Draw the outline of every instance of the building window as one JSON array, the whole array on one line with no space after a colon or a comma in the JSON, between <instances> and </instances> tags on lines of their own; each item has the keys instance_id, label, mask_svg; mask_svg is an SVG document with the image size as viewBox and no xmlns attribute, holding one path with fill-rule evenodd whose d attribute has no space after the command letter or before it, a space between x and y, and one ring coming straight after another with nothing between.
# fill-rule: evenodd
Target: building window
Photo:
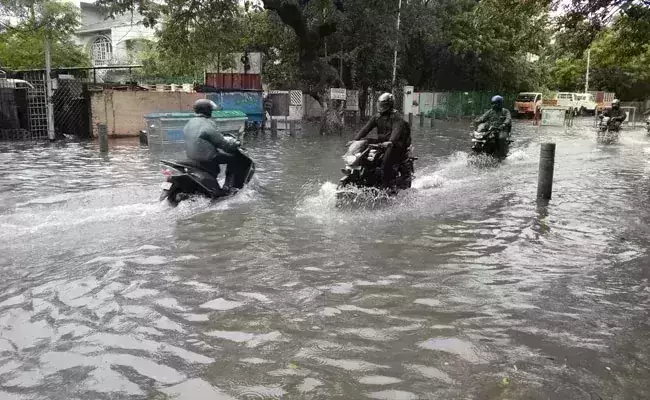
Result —
<instances>
[{"instance_id":1,"label":"building window","mask_svg":"<svg viewBox=\"0 0 650 400\"><path fill-rule=\"evenodd\" d=\"M92 57L94 65L107 65L112 57L112 47L110 39L104 36L99 36L93 41L92 46Z\"/></svg>"}]
</instances>

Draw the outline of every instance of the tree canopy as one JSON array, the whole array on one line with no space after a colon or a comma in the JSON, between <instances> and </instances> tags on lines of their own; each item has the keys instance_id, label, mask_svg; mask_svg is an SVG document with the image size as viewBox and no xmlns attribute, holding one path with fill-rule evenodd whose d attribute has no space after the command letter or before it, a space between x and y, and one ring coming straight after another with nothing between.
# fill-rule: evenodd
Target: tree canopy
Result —
<instances>
[{"instance_id":1,"label":"tree canopy","mask_svg":"<svg viewBox=\"0 0 650 400\"><path fill-rule=\"evenodd\" d=\"M37 1L33 0L0 0L0 67L8 69L31 69L44 68L45 62L45 39L49 38L52 47L51 54L53 67L69 67L90 65L89 57L81 48L72 42L71 37L79 23L79 11L73 4L54 0Z\"/></svg>"},{"instance_id":2,"label":"tree canopy","mask_svg":"<svg viewBox=\"0 0 650 400\"><path fill-rule=\"evenodd\" d=\"M399 0L262 0L258 2L233 0L165 0L97 0L113 15L136 10L144 16L145 23L158 29L159 37L153 64L169 72L187 73L220 63L229 52L259 51L264 54L263 79L277 87L299 87L318 98L322 97L326 88L339 85L366 90L370 88L391 89L394 50L398 51L397 78L420 89L439 90L477 90L506 91L554 89L579 90L583 88L586 69L586 49L591 48L592 70L590 88L616 91L624 97L639 98L648 95L646 69L650 39L650 0L574 0L570 2L547 0L412 0L402 2L400 30L396 26Z\"/></svg>"}]
</instances>

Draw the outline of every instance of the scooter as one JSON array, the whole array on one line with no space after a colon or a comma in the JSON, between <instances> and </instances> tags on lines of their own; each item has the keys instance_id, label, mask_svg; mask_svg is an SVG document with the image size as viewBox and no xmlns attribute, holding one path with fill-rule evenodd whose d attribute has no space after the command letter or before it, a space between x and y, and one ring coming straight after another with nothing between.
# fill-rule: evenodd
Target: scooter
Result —
<instances>
[{"instance_id":1,"label":"scooter","mask_svg":"<svg viewBox=\"0 0 650 400\"><path fill-rule=\"evenodd\" d=\"M235 150L234 155L240 158L241 171L226 171L226 176L233 182L226 182L231 185L229 189L222 187L217 180L218 174L214 176L214 171L209 171L196 163L188 160L182 161L175 161L161 160L162 172L166 179L161 185L160 201L166 200L173 207L177 206L180 202L196 196L201 196L215 200L220 200L234 195L245 185L249 183L255 172L255 164L246 152L244 148L240 146ZM236 137L231 134L227 133L223 136L230 141L237 141Z\"/></svg>"}]
</instances>

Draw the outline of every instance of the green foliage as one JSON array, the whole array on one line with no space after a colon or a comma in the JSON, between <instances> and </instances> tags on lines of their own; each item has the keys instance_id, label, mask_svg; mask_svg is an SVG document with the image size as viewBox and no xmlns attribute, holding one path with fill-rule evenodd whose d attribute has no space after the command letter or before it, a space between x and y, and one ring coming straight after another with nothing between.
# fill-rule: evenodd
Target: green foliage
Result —
<instances>
[{"instance_id":1,"label":"green foliage","mask_svg":"<svg viewBox=\"0 0 650 400\"><path fill-rule=\"evenodd\" d=\"M526 90L543 91L550 89L581 91L584 86L587 47L592 49L591 89L614 90L624 98L640 98L648 95L650 49L650 10L647 0L576 0L568 3L568 8L555 24L549 20L549 11L558 2L549 0L411 0L402 2L400 30L396 30L397 0L265 0L241 3L237 0L166 0L98 0L112 13L136 11L142 14L147 24L157 23L159 41L144 54L144 73L154 76L198 75L206 68L225 63L225 55L231 52L258 51L263 54L263 81L284 88L301 86L308 91L334 84L340 78L348 88L389 90L391 86L394 51L398 49L397 82L406 82L424 90L456 90L513 93ZM539 61L531 60L531 55L538 56Z\"/></svg>"},{"instance_id":2,"label":"green foliage","mask_svg":"<svg viewBox=\"0 0 650 400\"><path fill-rule=\"evenodd\" d=\"M44 68L45 64L45 38L40 34L28 31L24 32L20 32L0 34L0 66L4 69L16 70L21 69L37 69ZM90 66L90 60L88 56L81 47L76 45L68 40L52 40L51 59L52 67L73 67Z\"/></svg>"},{"instance_id":3,"label":"green foliage","mask_svg":"<svg viewBox=\"0 0 650 400\"><path fill-rule=\"evenodd\" d=\"M50 38L52 45L51 54L53 67L63 67L90 66L90 61L88 55L70 40L70 36L78 26L79 20L79 13L77 8L70 3L50 0L43 1L29 0L0 0L4 16L9 17L6 21L15 21L11 24L5 23L0 31L0 66L9 69L29 69L44 68L45 60L45 39Z\"/></svg>"},{"instance_id":4,"label":"green foliage","mask_svg":"<svg viewBox=\"0 0 650 400\"><path fill-rule=\"evenodd\" d=\"M611 91L616 93L618 97L624 100L641 100L650 96L650 71L647 66L650 62L650 8L641 6L635 6L629 8L613 22L611 26L599 32L591 44L590 89ZM559 90L583 90L586 68L586 52L581 52L582 47L562 36L553 49L554 54L557 58L551 70L551 81Z\"/></svg>"}]
</instances>

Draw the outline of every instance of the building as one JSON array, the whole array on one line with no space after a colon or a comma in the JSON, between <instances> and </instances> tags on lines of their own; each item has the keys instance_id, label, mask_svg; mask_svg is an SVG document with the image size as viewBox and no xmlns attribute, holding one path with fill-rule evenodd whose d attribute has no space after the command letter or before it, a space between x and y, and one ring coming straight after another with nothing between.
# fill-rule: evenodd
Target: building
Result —
<instances>
[{"instance_id":1,"label":"building","mask_svg":"<svg viewBox=\"0 0 650 400\"><path fill-rule=\"evenodd\" d=\"M92 3L80 2L81 24L75 35L76 42L87 50L90 55L94 66L131 65L139 63L137 50L142 40L155 40L155 30L144 26L142 22L142 16L137 14L126 14L112 18L108 18L101 8Z\"/></svg>"}]
</instances>

